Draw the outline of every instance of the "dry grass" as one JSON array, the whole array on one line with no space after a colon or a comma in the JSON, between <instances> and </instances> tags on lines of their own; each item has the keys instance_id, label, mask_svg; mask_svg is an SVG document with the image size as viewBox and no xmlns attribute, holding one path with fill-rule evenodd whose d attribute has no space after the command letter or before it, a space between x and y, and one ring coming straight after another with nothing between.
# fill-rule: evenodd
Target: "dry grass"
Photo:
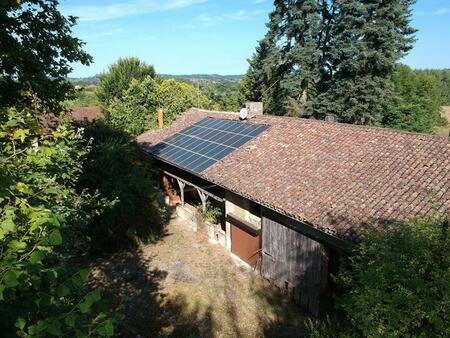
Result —
<instances>
[{"instance_id":1,"label":"dry grass","mask_svg":"<svg viewBox=\"0 0 450 338\"><path fill-rule=\"evenodd\" d=\"M449 136L450 134L450 106L445 106L443 107L442 108L442 116L446 118L448 121L449 122L447 126L441 127L437 127L435 131L436 134L442 136Z\"/></svg>"},{"instance_id":2,"label":"dry grass","mask_svg":"<svg viewBox=\"0 0 450 338\"><path fill-rule=\"evenodd\" d=\"M144 246L133 252L123 253L109 259L96 261L93 265L94 276L93 283L103 287L112 307L122 305L126 316L119 328L122 336L147 337L161 336L184 337L298 337L303 335L303 322L305 318L298 308L251 271L236 266L225 249L206 240L206 230L195 233L188 227L188 222L177 219L169 223L167 237L155 245Z\"/></svg>"}]
</instances>

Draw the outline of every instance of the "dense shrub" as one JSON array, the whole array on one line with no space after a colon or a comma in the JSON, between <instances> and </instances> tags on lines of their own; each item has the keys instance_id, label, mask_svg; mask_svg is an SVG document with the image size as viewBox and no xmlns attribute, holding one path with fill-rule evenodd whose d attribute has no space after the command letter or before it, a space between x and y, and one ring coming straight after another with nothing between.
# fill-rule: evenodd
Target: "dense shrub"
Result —
<instances>
[{"instance_id":1,"label":"dense shrub","mask_svg":"<svg viewBox=\"0 0 450 338\"><path fill-rule=\"evenodd\" d=\"M84 252L89 242L84 233L89 216L83 209L84 196L76 193L75 184L81 172L86 150L80 132L65 124L51 130L43 130L37 123L34 113L10 109L1 111L0 118L0 315L0 331L2 336L62 336L113 335L112 322L99 310L100 290L88 290L86 286L89 270L77 271L71 268L70 259Z\"/></svg>"},{"instance_id":2,"label":"dense shrub","mask_svg":"<svg viewBox=\"0 0 450 338\"><path fill-rule=\"evenodd\" d=\"M154 172L147 158L144 158L134 141L126 134L100 121L87 127L85 131L86 137L91 139L92 149L85 164L83 173L79 182L78 190L88 192L96 197L92 199L90 212L94 214L88 230L94 244L92 249L96 251L114 250L136 244L140 241L148 242L157 238L161 234L167 214L164 204L155 188Z\"/></svg>"},{"instance_id":3,"label":"dense shrub","mask_svg":"<svg viewBox=\"0 0 450 338\"><path fill-rule=\"evenodd\" d=\"M348 265L341 270L336 278L342 294L337 297L336 317L326 322L310 325L310 336L327 336L334 331L336 336L381 337L450 337L450 331L450 247L448 221L439 216L432 219L414 219L407 223L395 223L382 232L371 230L364 234ZM339 318L339 314L345 314L344 318Z\"/></svg>"}]
</instances>

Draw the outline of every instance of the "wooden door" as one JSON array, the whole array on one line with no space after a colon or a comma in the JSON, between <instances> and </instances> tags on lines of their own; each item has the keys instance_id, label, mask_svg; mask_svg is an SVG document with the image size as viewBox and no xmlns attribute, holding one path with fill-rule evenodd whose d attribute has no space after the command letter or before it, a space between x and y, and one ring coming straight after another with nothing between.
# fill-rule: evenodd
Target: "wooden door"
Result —
<instances>
[{"instance_id":1,"label":"wooden door","mask_svg":"<svg viewBox=\"0 0 450 338\"><path fill-rule=\"evenodd\" d=\"M261 243L259 232L256 231L237 224L231 223L231 251L240 258L251 266L255 266L257 264L260 253Z\"/></svg>"},{"instance_id":2,"label":"wooden door","mask_svg":"<svg viewBox=\"0 0 450 338\"><path fill-rule=\"evenodd\" d=\"M287 227L268 218L263 217L262 230L262 257L261 274L284 291L291 294L295 300L302 308L315 315L319 314L321 299L325 292L328 275L327 251L325 246Z\"/></svg>"}]
</instances>

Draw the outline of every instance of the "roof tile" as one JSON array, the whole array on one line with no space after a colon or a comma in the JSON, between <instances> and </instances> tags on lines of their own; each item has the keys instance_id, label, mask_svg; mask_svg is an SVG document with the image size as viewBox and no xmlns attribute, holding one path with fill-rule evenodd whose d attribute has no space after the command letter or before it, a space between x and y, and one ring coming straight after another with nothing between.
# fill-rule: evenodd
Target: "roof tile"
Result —
<instances>
[{"instance_id":1,"label":"roof tile","mask_svg":"<svg viewBox=\"0 0 450 338\"><path fill-rule=\"evenodd\" d=\"M441 212L450 212L450 138L378 128L351 125L315 120L262 115L252 118L246 123L266 124L270 126L265 132L212 166L202 174L204 178L239 194L300 220L306 221L326 232L351 240L356 239L361 230L371 223L380 227L393 220L403 220L408 217L425 215L431 211L434 203ZM207 116L229 119L238 119L238 114L206 111L192 108L169 128L145 133L137 138L143 148L151 146Z\"/></svg>"}]
</instances>

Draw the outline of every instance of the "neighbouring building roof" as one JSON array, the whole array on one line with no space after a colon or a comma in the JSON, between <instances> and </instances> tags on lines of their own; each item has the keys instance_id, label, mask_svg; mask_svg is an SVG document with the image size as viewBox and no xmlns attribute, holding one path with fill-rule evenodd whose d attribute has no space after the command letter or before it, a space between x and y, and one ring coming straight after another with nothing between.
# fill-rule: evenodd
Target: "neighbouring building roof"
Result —
<instances>
[{"instance_id":1,"label":"neighbouring building roof","mask_svg":"<svg viewBox=\"0 0 450 338\"><path fill-rule=\"evenodd\" d=\"M77 122L84 122L86 119L89 123L95 120L103 117L103 113L102 112L101 107L95 106L91 107L80 107L74 108L70 111L70 115L73 120Z\"/></svg>"},{"instance_id":2,"label":"neighbouring building roof","mask_svg":"<svg viewBox=\"0 0 450 338\"><path fill-rule=\"evenodd\" d=\"M267 130L203 172L202 177L229 190L294 218L308 223L323 231L348 240L355 240L362 229L370 224L380 227L393 220L404 220L411 216L429 215L435 207L442 212L450 212L450 138L378 128L360 126L306 119L263 115L252 118L245 123L266 124L270 126ZM193 108L182 115L177 122L168 128L147 132L139 136L137 140L144 150L208 116L223 119L238 119L238 114L207 111Z\"/></svg>"}]
</instances>

